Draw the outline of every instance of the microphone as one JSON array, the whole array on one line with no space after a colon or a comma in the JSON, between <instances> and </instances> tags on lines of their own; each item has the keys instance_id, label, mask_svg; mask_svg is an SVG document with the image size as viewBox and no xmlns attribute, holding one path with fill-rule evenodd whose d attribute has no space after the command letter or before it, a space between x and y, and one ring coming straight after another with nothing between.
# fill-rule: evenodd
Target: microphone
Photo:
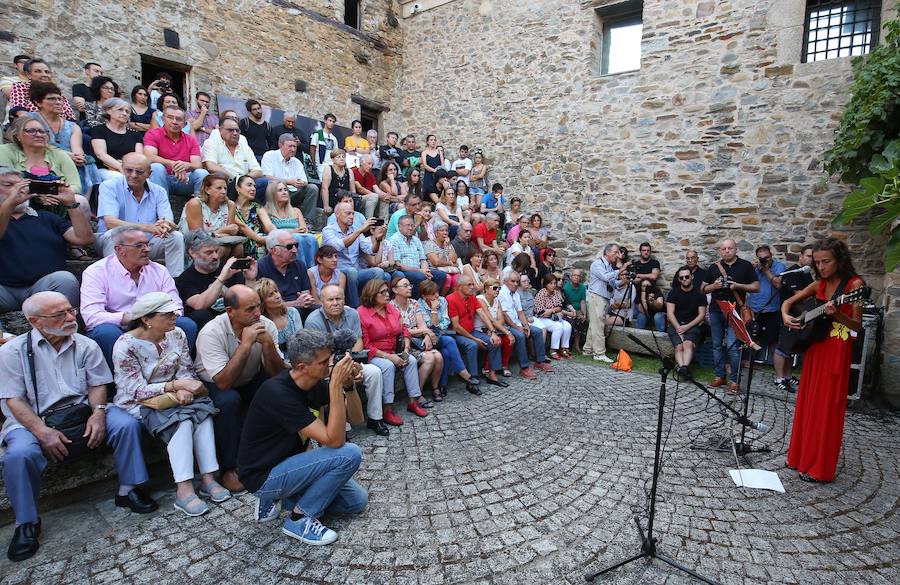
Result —
<instances>
[{"instance_id":1,"label":"microphone","mask_svg":"<svg viewBox=\"0 0 900 585\"><path fill-rule=\"evenodd\" d=\"M811 273L812 271L811 266L804 266L796 269L790 270L785 271L778 275L779 277L784 275L796 273Z\"/></svg>"},{"instance_id":2,"label":"microphone","mask_svg":"<svg viewBox=\"0 0 900 585\"><path fill-rule=\"evenodd\" d=\"M333 333L334 352L337 358L342 358L344 354L350 351L357 341L357 337L354 331L347 329L339 329Z\"/></svg>"},{"instance_id":3,"label":"microphone","mask_svg":"<svg viewBox=\"0 0 900 585\"><path fill-rule=\"evenodd\" d=\"M770 430L770 426L765 423L761 421L753 421L748 419L742 423L742 424L759 432L762 433L768 432Z\"/></svg>"}]
</instances>

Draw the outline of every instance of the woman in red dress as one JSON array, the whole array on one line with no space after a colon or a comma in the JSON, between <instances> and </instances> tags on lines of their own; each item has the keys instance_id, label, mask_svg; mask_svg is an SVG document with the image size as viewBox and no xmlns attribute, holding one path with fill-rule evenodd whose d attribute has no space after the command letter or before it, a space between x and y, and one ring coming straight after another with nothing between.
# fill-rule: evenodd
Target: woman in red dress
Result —
<instances>
[{"instance_id":1,"label":"woman in red dress","mask_svg":"<svg viewBox=\"0 0 900 585\"><path fill-rule=\"evenodd\" d=\"M819 302L829 301L824 312L831 320L827 337L812 344L805 354L787 460L788 467L799 471L801 480L809 482L833 482L842 442L853 343L862 326L861 307L854 305L835 306L830 300L842 281L848 279L844 293L861 288L865 283L855 272L846 244L832 237L815 243L813 250L813 267L818 280L790 298L782 305L782 317L787 327L798 328L799 320L789 314L791 307L814 295Z\"/></svg>"}]
</instances>

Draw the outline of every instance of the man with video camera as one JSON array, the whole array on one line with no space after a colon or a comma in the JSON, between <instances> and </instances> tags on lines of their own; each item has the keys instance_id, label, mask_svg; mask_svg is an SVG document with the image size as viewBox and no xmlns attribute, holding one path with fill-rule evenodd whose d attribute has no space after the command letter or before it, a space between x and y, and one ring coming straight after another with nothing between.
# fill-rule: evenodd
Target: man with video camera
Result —
<instances>
[{"instance_id":1,"label":"man with video camera","mask_svg":"<svg viewBox=\"0 0 900 585\"><path fill-rule=\"evenodd\" d=\"M709 319L712 336L715 378L709 386L714 389L726 385L725 359L727 356L730 369L727 387L727 394L737 394L738 390L737 378L740 366L741 348L732 328L728 324L727 318L715 301L722 300L742 305L746 302L746 294L760 291L760 286L753 264L738 257L736 242L732 239L723 239L719 246L720 259L706 270L706 277L700 291L712 295L709 313ZM723 352L723 341L726 345Z\"/></svg>"},{"instance_id":2,"label":"man with video camera","mask_svg":"<svg viewBox=\"0 0 900 585\"><path fill-rule=\"evenodd\" d=\"M279 512L276 502L290 512L281 527L284 534L310 545L327 545L337 540L337 534L318 520L324 513L359 513L367 506L367 491L351 479L360 464L362 455L359 447L346 441L345 422L363 422L361 404L353 383L363 369L347 351L339 360L334 354L334 339L329 333L305 329L299 331L289 340L287 353L291 368L266 381L258 390L249 408L241 437L238 467L241 482L257 497L255 518L259 523L278 519Z\"/></svg>"},{"instance_id":3,"label":"man with video camera","mask_svg":"<svg viewBox=\"0 0 900 585\"><path fill-rule=\"evenodd\" d=\"M789 391L789 356L778 348L778 340L782 325L781 310L781 294L782 282L781 275L786 269L784 264L773 258L771 248L767 245L761 245L755 250L756 258L753 263L760 286L759 292L748 294L748 303L754 314L754 338L760 346L771 348L775 377L775 388L781 391Z\"/></svg>"}]
</instances>

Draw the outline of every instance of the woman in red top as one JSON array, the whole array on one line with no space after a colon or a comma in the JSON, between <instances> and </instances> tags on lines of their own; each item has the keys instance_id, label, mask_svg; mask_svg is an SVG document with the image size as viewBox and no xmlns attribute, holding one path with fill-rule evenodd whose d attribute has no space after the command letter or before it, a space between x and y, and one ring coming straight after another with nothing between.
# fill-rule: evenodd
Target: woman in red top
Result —
<instances>
[{"instance_id":1,"label":"woman in red top","mask_svg":"<svg viewBox=\"0 0 900 585\"><path fill-rule=\"evenodd\" d=\"M394 378L397 369L402 369L409 400L407 410L423 418L429 414L425 409L434 405L421 395L416 358L410 354L411 339L409 330L401 324L401 316L397 308L390 304L390 291L388 283L381 279L373 279L366 283L360 294L361 305L358 309L362 331L364 347L369 351L369 362L381 369L383 381L384 422L394 426L402 425L404 421L393 411L394 393ZM403 342L403 350L398 355L397 348L400 338Z\"/></svg>"},{"instance_id":2,"label":"woman in red top","mask_svg":"<svg viewBox=\"0 0 900 585\"><path fill-rule=\"evenodd\" d=\"M827 337L813 343L805 353L800 385L796 402L793 428L787 458L787 466L799 471L801 480L809 482L833 482L841 447L847 401L848 384L853 345L857 333L862 328L861 307L854 305L835 306L830 300L842 282L847 279L844 293L861 288L865 283L855 272L846 244L832 237L815 243L813 249L814 271L819 280L811 284L788 300L782 305L782 317L788 327L799 328L799 320L788 313L794 305L812 296L821 302L827 301L825 312L832 320Z\"/></svg>"}]
</instances>

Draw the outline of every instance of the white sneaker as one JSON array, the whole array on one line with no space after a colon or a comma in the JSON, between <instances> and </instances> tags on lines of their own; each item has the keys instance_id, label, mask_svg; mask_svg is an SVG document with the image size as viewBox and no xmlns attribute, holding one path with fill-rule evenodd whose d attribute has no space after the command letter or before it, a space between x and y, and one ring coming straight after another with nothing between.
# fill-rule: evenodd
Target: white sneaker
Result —
<instances>
[{"instance_id":1,"label":"white sneaker","mask_svg":"<svg viewBox=\"0 0 900 585\"><path fill-rule=\"evenodd\" d=\"M612 363L615 361L610 358L605 355L606 354L603 354L599 355L595 355L593 356L593 360L606 363Z\"/></svg>"}]
</instances>

